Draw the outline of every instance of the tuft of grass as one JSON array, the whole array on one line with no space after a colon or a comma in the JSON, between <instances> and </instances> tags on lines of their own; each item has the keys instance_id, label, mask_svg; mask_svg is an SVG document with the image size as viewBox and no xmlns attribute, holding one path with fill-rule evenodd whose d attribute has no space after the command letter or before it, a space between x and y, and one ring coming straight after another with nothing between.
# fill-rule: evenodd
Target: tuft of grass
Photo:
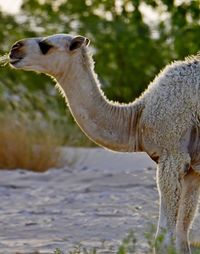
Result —
<instances>
[{"instance_id":1,"label":"tuft of grass","mask_svg":"<svg viewBox=\"0 0 200 254\"><path fill-rule=\"evenodd\" d=\"M51 168L56 168L60 166L60 156L61 154L59 148L62 144L62 139L61 135L54 130L51 125L50 125L45 128L41 128L37 122L28 122L24 120L16 121L14 117L6 118L8 117L0 117L1 124L0 127L0 169L15 169L17 168L26 169L38 172L43 172Z\"/></svg>"},{"instance_id":2,"label":"tuft of grass","mask_svg":"<svg viewBox=\"0 0 200 254\"><path fill-rule=\"evenodd\" d=\"M127 236L128 237L126 237L122 240L122 244L120 245L118 250L117 253L118 254L124 254L131 253L135 253L136 249L136 244L137 240L136 239L133 231L130 231Z\"/></svg>"},{"instance_id":3,"label":"tuft of grass","mask_svg":"<svg viewBox=\"0 0 200 254\"><path fill-rule=\"evenodd\" d=\"M60 249L56 248L56 251L55 249L54 254L62 254L62 251Z\"/></svg>"}]
</instances>

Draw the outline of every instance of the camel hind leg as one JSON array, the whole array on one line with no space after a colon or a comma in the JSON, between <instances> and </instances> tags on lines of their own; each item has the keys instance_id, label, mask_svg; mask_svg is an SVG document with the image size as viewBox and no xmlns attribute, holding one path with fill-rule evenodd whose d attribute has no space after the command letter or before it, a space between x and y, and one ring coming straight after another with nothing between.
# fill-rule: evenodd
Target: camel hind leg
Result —
<instances>
[{"instance_id":1,"label":"camel hind leg","mask_svg":"<svg viewBox=\"0 0 200 254\"><path fill-rule=\"evenodd\" d=\"M168 253L168 249L175 245L176 229L177 217L181 198L182 186L182 179L185 173L185 166L190 164L190 158L187 154L176 153L172 154L167 154L159 159L157 173L157 182L160 200L160 206L159 219L157 231L156 236L156 243L155 245L156 253ZM158 246L159 238L160 235L164 235L164 239L162 243L162 246Z\"/></svg>"},{"instance_id":2,"label":"camel hind leg","mask_svg":"<svg viewBox=\"0 0 200 254\"><path fill-rule=\"evenodd\" d=\"M182 184L182 190L180 203L177 220L176 233L176 244L178 252L179 253L183 254L187 253L191 253L188 240L189 228L195 215L196 210L198 205L198 201L200 189L200 175L196 173L190 168L189 172L188 173L184 178Z\"/></svg>"}]
</instances>

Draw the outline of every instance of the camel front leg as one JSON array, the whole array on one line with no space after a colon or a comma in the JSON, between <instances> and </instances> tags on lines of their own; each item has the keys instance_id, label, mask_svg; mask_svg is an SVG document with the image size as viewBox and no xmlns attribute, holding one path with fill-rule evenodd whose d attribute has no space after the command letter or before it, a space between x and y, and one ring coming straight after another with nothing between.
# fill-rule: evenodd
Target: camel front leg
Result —
<instances>
[{"instance_id":1,"label":"camel front leg","mask_svg":"<svg viewBox=\"0 0 200 254\"><path fill-rule=\"evenodd\" d=\"M159 160L157 172L157 182L159 194L160 202L159 219L156 236L156 242L155 246L156 250L156 253L167 253L168 249L170 249L173 245L175 248L175 244L176 225L178 212L181 196L181 190L182 188L181 183L184 173L185 168L190 158L186 156L176 154L176 156L168 155ZM160 234L164 237L162 244L162 246L158 246Z\"/></svg>"},{"instance_id":2,"label":"camel front leg","mask_svg":"<svg viewBox=\"0 0 200 254\"><path fill-rule=\"evenodd\" d=\"M198 204L199 195L200 189L200 175L196 173L191 169L190 169L187 175L184 177L183 182L183 188L181 196L180 204L179 209L177 221L176 232L176 244L178 252L178 253L182 254L186 254L191 253L189 245L188 235L189 233L189 228L194 217Z\"/></svg>"}]
</instances>

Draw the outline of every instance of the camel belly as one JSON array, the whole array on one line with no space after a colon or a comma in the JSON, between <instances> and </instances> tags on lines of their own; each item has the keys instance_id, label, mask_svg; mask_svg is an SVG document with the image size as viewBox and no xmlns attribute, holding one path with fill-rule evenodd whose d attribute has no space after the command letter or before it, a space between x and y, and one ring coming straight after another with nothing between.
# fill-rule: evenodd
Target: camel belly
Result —
<instances>
[{"instance_id":1,"label":"camel belly","mask_svg":"<svg viewBox=\"0 0 200 254\"><path fill-rule=\"evenodd\" d=\"M181 150L187 152L185 153L189 153L191 160L191 166L193 170L199 173L200 173L200 126L195 125L190 129L187 130L185 134L182 138L179 144L181 148ZM157 163L158 163L159 158L162 153L163 148L152 142L153 141L149 139L143 139L143 142L145 149L144 149L151 158L153 160Z\"/></svg>"}]
</instances>

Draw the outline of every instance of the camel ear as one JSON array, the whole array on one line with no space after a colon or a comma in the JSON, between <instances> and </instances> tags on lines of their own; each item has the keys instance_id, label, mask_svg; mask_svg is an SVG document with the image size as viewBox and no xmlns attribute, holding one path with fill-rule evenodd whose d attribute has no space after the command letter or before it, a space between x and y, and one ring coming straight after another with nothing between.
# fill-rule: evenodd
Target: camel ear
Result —
<instances>
[{"instance_id":1,"label":"camel ear","mask_svg":"<svg viewBox=\"0 0 200 254\"><path fill-rule=\"evenodd\" d=\"M79 48L84 44L87 46L88 46L90 41L88 41L90 40L82 36L77 36L75 37L74 37L70 43L69 47L70 51L72 51Z\"/></svg>"}]
</instances>

